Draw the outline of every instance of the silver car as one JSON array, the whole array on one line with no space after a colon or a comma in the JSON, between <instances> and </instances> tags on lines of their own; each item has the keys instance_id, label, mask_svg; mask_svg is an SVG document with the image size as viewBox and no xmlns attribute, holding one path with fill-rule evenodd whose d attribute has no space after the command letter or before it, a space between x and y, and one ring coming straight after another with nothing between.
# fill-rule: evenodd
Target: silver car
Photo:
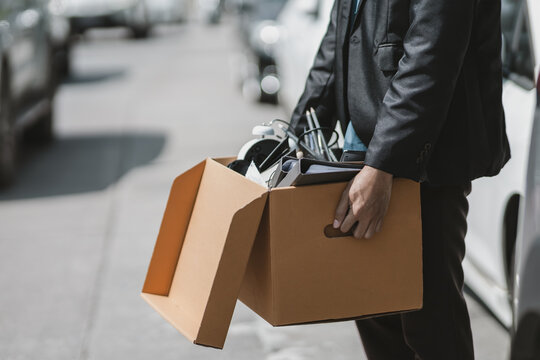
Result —
<instances>
[{"instance_id":1,"label":"silver car","mask_svg":"<svg viewBox=\"0 0 540 360\"><path fill-rule=\"evenodd\" d=\"M53 0L57 2L56 7L61 9L63 15L70 19L72 33L82 33L91 28L104 27L115 27L120 26L129 28L135 38L142 38L147 37L151 28L151 23L147 4L146 0Z\"/></svg>"},{"instance_id":2,"label":"silver car","mask_svg":"<svg viewBox=\"0 0 540 360\"><path fill-rule=\"evenodd\" d=\"M515 261L516 271L513 307L514 311L513 339L512 344L511 360L527 360L540 359L540 282L539 278L540 272L540 207L540 85L537 81L537 89L538 99L531 140L525 196L521 213L521 220L518 239L516 245L516 257Z\"/></svg>"},{"instance_id":3,"label":"silver car","mask_svg":"<svg viewBox=\"0 0 540 360\"><path fill-rule=\"evenodd\" d=\"M41 142L49 142L53 136L53 100L56 89L56 83L53 58L54 54L50 36L50 18L44 0L1 0L0 5L0 187L9 184L14 178L16 166L17 143L22 135Z\"/></svg>"}]
</instances>

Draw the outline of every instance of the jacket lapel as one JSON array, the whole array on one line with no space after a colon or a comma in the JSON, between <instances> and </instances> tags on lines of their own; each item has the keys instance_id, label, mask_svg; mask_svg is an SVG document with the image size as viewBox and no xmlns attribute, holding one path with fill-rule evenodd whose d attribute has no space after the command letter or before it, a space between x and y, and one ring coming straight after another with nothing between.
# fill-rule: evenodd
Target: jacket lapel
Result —
<instances>
[{"instance_id":1,"label":"jacket lapel","mask_svg":"<svg viewBox=\"0 0 540 360\"><path fill-rule=\"evenodd\" d=\"M360 0L358 7L358 12L355 17L354 22L350 27L349 24L351 21L351 16L355 16L352 7L356 4L356 0L341 0L340 19L337 21L340 22L340 43L343 44L347 35L351 35L358 26L360 17L363 7L365 0ZM348 30L350 30L348 34L347 33Z\"/></svg>"},{"instance_id":2,"label":"jacket lapel","mask_svg":"<svg viewBox=\"0 0 540 360\"><path fill-rule=\"evenodd\" d=\"M340 14L339 15L338 21L340 24L340 35L339 39L341 44L343 44L345 39L347 35L347 31L349 27L350 18L351 12L352 1L356 1L354 0L341 0ZM340 0L335 0L338 1Z\"/></svg>"}]
</instances>

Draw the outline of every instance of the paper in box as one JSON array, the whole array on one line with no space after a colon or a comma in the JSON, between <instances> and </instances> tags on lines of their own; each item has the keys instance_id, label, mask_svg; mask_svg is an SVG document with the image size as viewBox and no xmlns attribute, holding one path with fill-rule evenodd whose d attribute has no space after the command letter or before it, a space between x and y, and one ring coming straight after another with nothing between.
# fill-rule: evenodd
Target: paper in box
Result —
<instances>
[{"instance_id":1,"label":"paper in box","mask_svg":"<svg viewBox=\"0 0 540 360\"><path fill-rule=\"evenodd\" d=\"M422 305L422 263L420 201L419 184L405 179L394 179L391 201L381 232L369 240L358 240L348 236L328 239L323 229L332 223L337 203L346 184L340 183L273 189L269 191L225 167L232 159L208 159L177 178L174 182L143 290L142 297L168 321L194 343L219 348L223 346L237 298L274 326L349 319L419 309Z\"/></svg>"}]
</instances>

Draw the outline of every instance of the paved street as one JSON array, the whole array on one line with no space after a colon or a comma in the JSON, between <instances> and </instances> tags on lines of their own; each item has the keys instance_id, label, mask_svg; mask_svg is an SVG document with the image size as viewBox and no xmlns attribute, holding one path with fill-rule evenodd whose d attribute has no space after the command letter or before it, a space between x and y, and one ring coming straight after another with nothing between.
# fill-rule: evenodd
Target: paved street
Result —
<instances>
[{"instance_id":1,"label":"paved street","mask_svg":"<svg viewBox=\"0 0 540 360\"><path fill-rule=\"evenodd\" d=\"M279 107L250 103L242 98L232 70L235 54L241 49L232 26L226 24L214 27L191 24L159 29L155 36L145 41L126 40L122 30L92 32L74 51L74 75L60 89L56 103L56 143L46 148L25 146L17 184L0 195L0 360L125 359L232 359L237 360L366 359L352 322L278 328L272 328L239 302L223 352L196 346L187 341L144 302L139 296L170 186L174 177L208 156L234 155L250 135L252 126L276 117L287 117ZM507 360L508 334L473 300L468 298L473 322L477 360Z\"/></svg>"}]
</instances>

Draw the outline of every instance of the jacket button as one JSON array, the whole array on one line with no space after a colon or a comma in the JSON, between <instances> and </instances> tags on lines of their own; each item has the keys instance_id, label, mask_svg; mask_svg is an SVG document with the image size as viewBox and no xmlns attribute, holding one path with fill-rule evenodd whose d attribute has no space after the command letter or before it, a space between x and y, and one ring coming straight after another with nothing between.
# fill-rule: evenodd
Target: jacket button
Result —
<instances>
[{"instance_id":1,"label":"jacket button","mask_svg":"<svg viewBox=\"0 0 540 360\"><path fill-rule=\"evenodd\" d=\"M360 40L358 36L354 35L350 38L350 43L358 43Z\"/></svg>"},{"instance_id":2,"label":"jacket button","mask_svg":"<svg viewBox=\"0 0 540 360\"><path fill-rule=\"evenodd\" d=\"M432 145L432 144L428 142L428 143L425 144L424 148L427 152L428 151L431 149Z\"/></svg>"}]
</instances>

